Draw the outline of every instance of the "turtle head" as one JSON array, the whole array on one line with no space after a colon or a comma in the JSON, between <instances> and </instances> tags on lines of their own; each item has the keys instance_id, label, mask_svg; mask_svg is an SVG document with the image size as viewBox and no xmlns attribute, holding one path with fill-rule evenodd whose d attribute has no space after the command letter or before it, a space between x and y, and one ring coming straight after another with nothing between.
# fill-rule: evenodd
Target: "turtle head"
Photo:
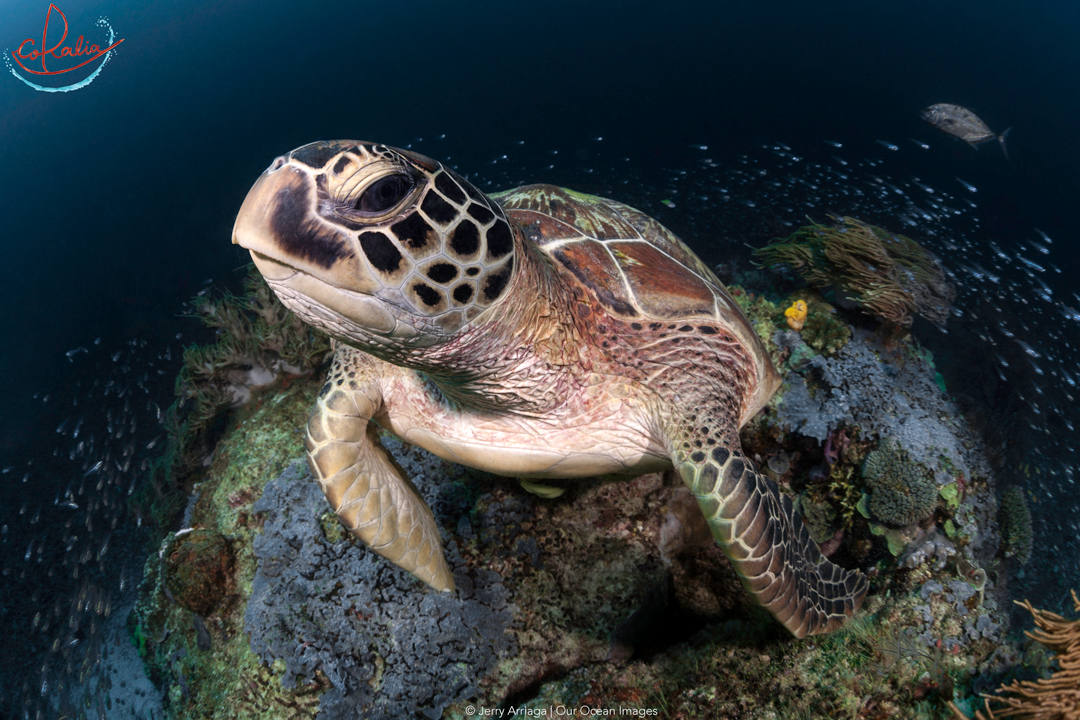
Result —
<instances>
[{"instance_id":1,"label":"turtle head","mask_svg":"<svg viewBox=\"0 0 1080 720\"><path fill-rule=\"evenodd\" d=\"M515 228L501 207L449 169L422 155L377 144L336 141L308 144L274 160L249 191L234 225L233 242L249 250L257 267L284 304L309 323L345 343L376 354L381 349L427 347L451 340L503 295L514 269Z\"/></svg>"}]
</instances>

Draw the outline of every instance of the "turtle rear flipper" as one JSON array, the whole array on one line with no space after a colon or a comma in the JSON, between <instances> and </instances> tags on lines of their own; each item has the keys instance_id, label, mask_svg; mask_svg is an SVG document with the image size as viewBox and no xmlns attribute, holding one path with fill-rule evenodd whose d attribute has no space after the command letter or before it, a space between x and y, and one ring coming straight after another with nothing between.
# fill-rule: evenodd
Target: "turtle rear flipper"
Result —
<instances>
[{"instance_id":1,"label":"turtle rear flipper","mask_svg":"<svg viewBox=\"0 0 1080 720\"><path fill-rule=\"evenodd\" d=\"M368 421L380 408L379 392L374 383L364 383L362 354L339 347L330 381L321 394L309 419L306 440L310 467L331 506L346 527L369 548L439 591L454 591L454 580L443 555L439 533L432 512L378 441L376 427ZM347 387L342 379L346 372L334 373L343 364L349 364L348 373L355 377Z\"/></svg>"},{"instance_id":2,"label":"turtle rear flipper","mask_svg":"<svg viewBox=\"0 0 1080 720\"><path fill-rule=\"evenodd\" d=\"M731 562L747 590L796 637L829 632L837 628L859 608L868 588L866 575L837 566L823 556L788 498L781 494L776 483L761 475L739 450L715 445L707 450L673 452L673 459L684 481L694 494L713 535Z\"/></svg>"}]
</instances>

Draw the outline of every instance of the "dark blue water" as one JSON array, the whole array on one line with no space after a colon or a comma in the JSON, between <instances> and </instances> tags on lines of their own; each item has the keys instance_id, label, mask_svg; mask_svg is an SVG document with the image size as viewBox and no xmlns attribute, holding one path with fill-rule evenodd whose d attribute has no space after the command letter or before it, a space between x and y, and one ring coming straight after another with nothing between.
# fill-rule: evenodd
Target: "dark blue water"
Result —
<instances>
[{"instance_id":1,"label":"dark blue water","mask_svg":"<svg viewBox=\"0 0 1080 720\"><path fill-rule=\"evenodd\" d=\"M1001 164L997 148L985 146L977 153L939 136L969 173L986 172L1010 205L997 220L1007 231L1037 225L1053 236L1068 238L1070 202L1077 188L1077 137L1069 120L1078 116L1080 60L1073 36L1080 11L982 6L976 17L960 4L923 3L878 10L861 3L724 10L705 3L659 8L653 3L549 3L541 10L515 11L500 3L315 3L300 11L274 5L100 2L63 6L73 26L92 33L97 16L107 15L124 42L100 77L86 89L55 96L34 92L7 74L0 86L0 177L5 209L0 217L4 354L4 400L15 408L2 414L4 450L12 450L31 438L23 395L65 370L63 352L104 335L106 342L170 334L169 320L206 278L225 279L244 259L228 242L232 218L252 180L276 154L316 138L355 137L402 145L445 134L446 144L420 148L452 158L467 171L525 139L529 148L571 153L596 136L643 171L672 164L669 154L695 142L723 152L775 139L798 148L818 147L821 138L864 140L932 136L916 117L919 107L944 100L973 107L998 131L1010 126L1013 164ZM45 8L28 5L5 15L0 29L8 49L39 31ZM549 176L521 179L571 181L576 168L564 162Z\"/></svg>"},{"instance_id":2,"label":"dark blue water","mask_svg":"<svg viewBox=\"0 0 1080 720\"><path fill-rule=\"evenodd\" d=\"M229 242L232 222L248 187L276 155L313 140L350 137L412 147L454 166L487 191L540 180L617 197L657 215L712 263L767 242L777 222L859 210L884 224L900 201L855 200L842 190L867 186L870 174L908 182L913 176L956 197L960 219L924 223L948 265L991 262L987 243L1020 248L1037 227L1053 238L1052 269L1039 275L1056 293L1044 306L1018 304L1008 315L1040 349L1049 375L1015 378L1027 401L1038 396L1023 384L1034 382L1054 399L1024 416L1025 453L1071 468L1064 378L1050 367L1076 374L1074 325L1058 304L1076 305L1079 238L1075 220L1080 144L1074 125L1080 114L1080 10L1060 2L1036 5L948 3L749 4L612 2L331 3L63 2L73 35L101 36L93 22L105 15L123 42L95 82L73 93L38 93L5 72L0 77L0 451L3 516L14 568L35 530L47 544L49 533L22 527L35 506L50 503L93 459L75 452L71 428L83 416L88 427L105 424L101 409L123 404L125 383L140 415L136 460L153 455L144 445L156 435L151 402L167 407L182 344L197 337L196 322L178 315L206 282L238 289L247 255ZM1008 162L995 142L975 150L923 124L918 110L937 101L971 106L998 133L1011 126ZM0 45L9 51L40 32L48 3L19 4L0 13ZM1001 265L1012 286L969 277L968 308L993 293L1030 297L1035 277L1014 259ZM821 178L825 200L790 177L817 178L812 165L842 169L836 159L880 163ZM732 173L749 157L779 183L755 185ZM958 176L978 187L975 209L959 204ZM1065 544L1069 519L1042 531ZM1066 483L1053 489L1070 504L1076 502ZM721 200L725 191L753 202L753 206ZM778 142L800 159L795 164L777 154ZM993 313L983 313L977 328L993 327Z\"/></svg>"}]
</instances>

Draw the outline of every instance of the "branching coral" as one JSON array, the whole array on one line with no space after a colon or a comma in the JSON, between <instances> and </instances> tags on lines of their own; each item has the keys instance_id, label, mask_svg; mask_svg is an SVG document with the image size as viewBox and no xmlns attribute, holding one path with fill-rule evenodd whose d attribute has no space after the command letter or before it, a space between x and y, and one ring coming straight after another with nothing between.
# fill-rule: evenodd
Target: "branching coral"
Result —
<instances>
[{"instance_id":1,"label":"branching coral","mask_svg":"<svg viewBox=\"0 0 1080 720\"><path fill-rule=\"evenodd\" d=\"M1019 718L1023 720L1080 720L1080 618L1070 621L1052 612L1037 609L1027 601L1018 604L1030 611L1039 630L1024 633L1055 653L1059 668L1050 678L1033 681L1017 681L999 688L996 695L984 696L986 713L976 712L976 720L1002 720L1006 718ZM1080 613L1080 597L1073 591L1074 612ZM949 704L957 718L967 718L953 705ZM1005 706L995 712L991 708L991 702Z\"/></svg>"},{"instance_id":2,"label":"branching coral","mask_svg":"<svg viewBox=\"0 0 1080 720\"><path fill-rule=\"evenodd\" d=\"M839 292L849 295L868 311L898 325L910 325L913 314L917 313L940 326L945 325L955 292L938 260L911 239L845 216L832 227L815 223L801 228L789 237L755 251L767 266L787 265L799 273L810 284L820 288L835 285Z\"/></svg>"}]
</instances>

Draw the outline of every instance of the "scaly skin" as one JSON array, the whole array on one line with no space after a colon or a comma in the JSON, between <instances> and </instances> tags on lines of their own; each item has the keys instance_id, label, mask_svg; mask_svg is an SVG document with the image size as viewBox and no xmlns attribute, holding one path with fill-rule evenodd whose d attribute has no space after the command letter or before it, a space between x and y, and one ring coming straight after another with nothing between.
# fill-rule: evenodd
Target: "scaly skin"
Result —
<instances>
[{"instance_id":1,"label":"scaly skin","mask_svg":"<svg viewBox=\"0 0 1080 720\"><path fill-rule=\"evenodd\" d=\"M788 497L781 494L775 482L763 476L739 450L737 442L717 443L706 450L689 450L691 436L700 439L700 433L691 429L685 433L683 443L675 443L672 451L679 473L694 495L715 539L731 562L746 589L796 637L830 632L840 626L859 606L869 587L865 575L841 568L823 557Z\"/></svg>"},{"instance_id":2,"label":"scaly skin","mask_svg":"<svg viewBox=\"0 0 1080 720\"><path fill-rule=\"evenodd\" d=\"M333 368L309 421L307 440L311 468L336 513L365 544L438 590L453 590L433 515L377 440L375 424L450 461L510 476L574 478L613 473L633 475L674 466L695 496L710 528L750 592L797 637L834 630L858 608L868 587L865 577L824 560L788 499L741 454L737 430L766 403L780 381L762 344L735 303L700 259L656 221L625 205L548 186L530 186L496 196L498 204L434 161L389 147L343 142L311 144L275 161L250 192L237 219L234 241L244 246L285 304L339 341Z\"/></svg>"},{"instance_id":3,"label":"scaly skin","mask_svg":"<svg viewBox=\"0 0 1080 720\"><path fill-rule=\"evenodd\" d=\"M307 427L306 443L310 467L335 513L352 533L374 551L438 590L451 591L454 587L453 577L444 559L437 526L430 510L408 479L404 478L378 440L375 427L368 422L382 408L375 384L365 384L362 378L356 390L327 386L328 390L320 395Z\"/></svg>"}]
</instances>

